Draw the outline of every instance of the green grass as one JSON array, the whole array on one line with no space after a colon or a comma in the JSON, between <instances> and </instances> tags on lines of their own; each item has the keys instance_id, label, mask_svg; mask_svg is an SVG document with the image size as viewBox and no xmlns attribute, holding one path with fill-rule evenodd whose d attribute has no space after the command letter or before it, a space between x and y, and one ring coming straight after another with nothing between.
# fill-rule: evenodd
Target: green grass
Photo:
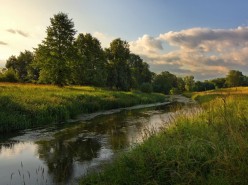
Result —
<instances>
[{"instance_id":1,"label":"green grass","mask_svg":"<svg viewBox=\"0 0 248 185\"><path fill-rule=\"evenodd\" d=\"M192 95L196 97L200 96L202 104L198 111L192 110L192 114L181 114L170 127L158 134L152 136L139 146L117 158L111 165L105 167L102 172L91 174L81 180L80 184L84 184L89 185L93 184L100 185L137 185L141 184L152 185L184 185L188 184L193 185L246 185L248 181L248 101L248 97L246 93L238 93L225 90L221 94L219 90ZM214 96L215 92L219 96Z\"/></svg>"},{"instance_id":2,"label":"green grass","mask_svg":"<svg viewBox=\"0 0 248 185\"><path fill-rule=\"evenodd\" d=\"M70 86L62 88L48 85L41 85L0 83L0 132L7 132L49 124L60 122L72 118L81 113L90 113L102 110L104 110L131 106L139 104L145 104L157 102L165 102L165 96L161 94L152 94L129 92L111 91L99 88L91 87Z\"/></svg>"}]
</instances>

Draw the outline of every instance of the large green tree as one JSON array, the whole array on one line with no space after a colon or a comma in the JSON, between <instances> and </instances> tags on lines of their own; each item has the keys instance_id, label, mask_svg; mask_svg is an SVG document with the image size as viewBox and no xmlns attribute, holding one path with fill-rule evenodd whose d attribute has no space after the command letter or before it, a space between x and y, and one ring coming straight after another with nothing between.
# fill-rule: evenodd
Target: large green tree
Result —
<instances>
[{"instance_id":1,"label":"large green tree","mask_svg":"<svg viewBox=\"0 0 248 185\"><path fill-rule=\"evenodd\" d=\"M79 34L75 42L75 44L79 58L78 62L74 71L75 78L78 84L95 85L100 86L104 86L106 82L107 74L106 70L106 66L107 60L106 62L105 54L101 46L101 44L97 38L92 37L92 35L88 33L86 34L81 34L83 33Z\"/></svg>"},{"instance_id":2,"label":"large green tree","mask_svg":"<svg viewBox=\"0 0 248 185\"><path fill-rule=\"evenodd\" d=\"M144 83L151 83L152 78L152 74L149 69L149 65L142 60L139 55L133 54L131 52L128 62L131 71L131 75L132 79L131 84L132 88L138 88Z\"/></svg>"},{"instance_id":3,"label":"large green tree","mask_svg":"<svg viewBox=\"0 0 248 185\"><path fill-rule=\"evenodd\" d=\"M46 37L38 47L36 50L36 60L39 65L40 69L40 73L39 80L42 82L55 84L59 86L63 86L69 82L71 78L71 71L73 63L75 60L75 49L73 44L75 39L74 36L76 32L74 28L74 24L72 20L73 19L69 19L67 14L63 13L57 13L54 17L50 19L51 25L47 27L46 31L47 35Z\"/></svg>"},{"instance_id":4,"label":"large green tree","mask_svg":"<svg viewBox=\"0 0 248 185\"><path fill-rule=\"evenodd\" d=\"M131 71L128 62L130 55L129 44L125 41L124 41L119 38L114 40L110 43L110 46L106 51L107 56L108 60L108 73L107 84L111 87L115 87L116 89L123 90L129 90L131 87Z\"/></svg>"},{"instance_id":5,"label":"large green tree","mask_svg":"<svg viewBox=\"0 0 248 185\"><path fill-rule=\"evenodd\" d=\"M226 83L228 87L234 87L241 86L243 85L244 75L243 76L242 72L235 70L230 70L226 77Z\"/></svg>"}]
</instances>

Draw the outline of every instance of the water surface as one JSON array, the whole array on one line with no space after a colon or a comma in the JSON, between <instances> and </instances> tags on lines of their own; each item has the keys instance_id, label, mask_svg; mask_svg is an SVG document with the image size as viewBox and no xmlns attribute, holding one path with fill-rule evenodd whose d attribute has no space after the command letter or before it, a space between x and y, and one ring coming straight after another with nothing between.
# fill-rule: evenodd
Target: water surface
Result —
<instances>
[{"instance_id":1,"label":"water surface","mask_svg":"<svg viewBox=\"0 0 248 185\"><path fill-rule=\"evenodd\" d=\"M64 124L58 124L48 128L42 128L34 130L27 130L15 136L2 137L0 141L0 185L5 185L9 184L16 185L24 184L28 185L41 184L55 185L60 184L76 184L77 179L82 176L93 170L99 170L102 165L110 161L119 153L129 149L137 143L142 142L146 136L161 129L171 118L175 111L174 105L166 105L139 109L123 110L119 112L104 115L90 116L82 121Z\"/></svg>"}]
</instances>

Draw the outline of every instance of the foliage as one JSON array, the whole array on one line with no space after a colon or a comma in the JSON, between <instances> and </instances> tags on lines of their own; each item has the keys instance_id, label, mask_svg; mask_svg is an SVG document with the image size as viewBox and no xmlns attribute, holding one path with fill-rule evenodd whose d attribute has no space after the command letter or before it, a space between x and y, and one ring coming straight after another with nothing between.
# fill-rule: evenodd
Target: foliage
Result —
<instances>
[{"instance_id":1,"label":"foliage","mask_svg":"<svg viewBox=\"0 0 248 185\"><path fill-rule=\"evenodd\" d=\"M153 91L153 89L152 84L148 83L143 83L140 87L141 92L148 93L152 93Z\"/></svg>"},{"instance_id":2,"label":"foliage","mask_svg":"<svg viewBox=\"0 0 248 185\"><path fill-rule=\"evenodd\" d=\"M84 34L80 33L77 38L75 42L75 46L77 50L77 54L79 55L80 62L75 66L75 70L74 72L77 77L75 83L78 84L89 85L104 86L106 83L107 74L106 67L106 60L104 52L98 39L94 38L90 33Z\"/></svg>"},{"instance_id":3,"label":"foliage","mask_svg":"<svg viewBox=\"0 0 248 185\"><path fill-rule=\"evenodd\" d=\"M194 80L194 76L185 76L183 80L184 80L185 83L185 87L186 91L193 91L194 86L195 84Z\"/></svg>"},{"instance_id":4,"label":"foliage","mask_svg":"<svg viewBox=\"0 0 248 185\"><path fill-rule=\"evenodd\" d=\"M131 84L132 88L137 88L144 83L151 83L152 78L152 74L149 69L149 65L142 60L139 55L133 54L131 53L129 57L128 64L131 71L131 75L132 79Z\"/></svg>"},{"instance_id":5,"label":"foliage","mask_svg":"<svg viewBox=\"0 0 248 185\"><path fill-rule=\"evenodd\" d=\"M196 91L200 92L201 91L205 91L215 89L215 85L211 82L206 80L206 81L203 82L199 81L195 82L193 90Z\"/></svg>"},{"instance_id":6,"label":"foliage","mask_svg":"<svg viewBox=\"0 0 248 185\"><path fill-rule=\"evenodd\" d=\"M214 84L214 85L216 89L220 88L224 88L226 83L226 78L217 78L210 81Z\"/></svg>"},{"instance_id":7,"label":"foliage","mask_svg":"<svg viewBox=\"0 0 248 185\"><path fill-rule=\"evenodd\" d=\"M163 93L165 94L169 94L169 93L172 88L177 86L177 77L169 72L167 71L163 71L165 72L162 72L158 75L156 75L153 81L153 88L155 92Z\"/></svg>"},{"instance_id":8,"label":"foliage","mask_svg":"<svg viewBox=\"0 0 248 185\"><path fill-rule=\"evenodd\" d=\"M227 76L226 77L226 83L228 87L235 87L243 85L243 76L242 72L234 70L230 70Z\"/></svg>"},{"instance_id":9,"label":"foliage","mask_svg":"<svg viewBox=\"0 0 248 185\"><path fill-rule=\"evenodd\" d=\"M18 78L16 72L11 68L9 69L3 73L0 74L0 82L18 82Z\"/></svg>"},{"instance_id":10,"label":"foliage","mask_svg":"<svg viewBox=\"0 0 248 185\"><path fill-rule=\"evenodd\" d=\"M223 96L205 104L201 109L193 109L191 113L180 114L171 126L157 135L151 137L142 144L130 151L119 157L110 165L105 167L103 171L99 173L92 174L81 180L81 184L88 185L92 184L96 185L98 184L105 185L110 184L114 185L155 184L169 184L189 184L196 185L200 184L204 185L215 184L217 185L222 184L228 185L235 184L246 185L248 180L248 158L247 151L248 145L247 141L248 137L247 133L248 129L247 121L248 109L247 105L248 101L248 95L242 95L236 96Z\"/></svg>"},{"instance_id":11,"label":"foliage","mask_svg":"<svg viewBox=\"0 0 248 185\"><path fill-rule=\"evenodd\" d=\"M24 82L28 81L28 72L30 69L30 65L33 61L34 60L34 56L32 52L25 50L24 52L20 52L19 56L18 57L14 56L9 57L9 58L6 62L6 67L7 69L11 69L16 73L17 77L20 82Z\"/></svg>"},{"instance_id":12,"label":"foliage","mask_svg":"<svg viewBox=\"0 0 248 185\"><path fill-rule=\"evenodd\" d=\"M114 40L110 43L110 46L106 51L109 66L108 67L108 76L107 80L110 87L114 87L119 90L129 90L131 87L131 71L128 65L128 61L130 53L129 46L129 44L125 41L124 41L119 38Z\"/></svg>"},{"instance_id":13,"label":"foliage","mask_svg":"<svg viewBox=\"0 0 248 185\"><path fill-rule=\"evenodd\" d=\"M75 118L75 116L81 113L89 113L98 111L131 106L139 104L144 104L165 101L165 96L161 94L152 94L115 91L111 91L98 88L83 86L68 86L61 88L55 86L47 85L16 84L0 83L0 132L9 132L11 131L34 127L40 125L51 124L54 122L59 122L64 121L70 118Z\"/></svg>"},{"instance_id":14,"label":"foliage","mask_svg":"<svg viewBox=\"0 0 248 185\"><path fill-rule=\"evenodd\" d=\"M59 86L63 86L70 81L71 73L70 73L73 62L75 62L75 50L73 44L74 40L75 40L74 36L76 32L74 29L74 24L71 19L68 18L67 14L61 13L57 13L54 17L50 19L51 24L46 31L47 35L40 45L36 49L36 54L35 61L39 64L40 70L40 74L39 78L40 82L49 83L55 84Z\"/></svg>"}]
</instances>

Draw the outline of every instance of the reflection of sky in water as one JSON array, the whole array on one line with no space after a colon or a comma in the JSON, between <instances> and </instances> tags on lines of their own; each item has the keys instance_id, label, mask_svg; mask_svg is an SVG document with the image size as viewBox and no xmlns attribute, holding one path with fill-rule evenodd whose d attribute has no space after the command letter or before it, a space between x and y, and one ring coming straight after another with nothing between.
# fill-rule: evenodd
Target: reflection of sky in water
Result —
<instances>
[{"instance_id":1,"label":"reflection of sky in water","mask_svg":"<svg viewBox=\"0 0 248 185\"><path fill-rule=\"evenodd\" d=\"M48 181L47 172L47 167L43 165L45 164L39 159L39 157L36 152L37 150L37 145L31 142L24 142L19 143L15 143L15 144L8 147L3 147L1 148L0 157L0 184L24 184L23 182L28 185L29 184L37 184L34 182L45 182L46 178ZM44 169L44 177L42 177L36 174L41 174L41 165ZM12 180L11 177L11 173L12 175ZM24 176L24 181L23 179Z\"/></svg>"},{"instance_id":2,"label":"reflection of sky in water","mask_svg":"<svg viewBox=\"0 0 248 185\"><path fill-rule=\"evenodd\" d=\"M149 108L142 110L130 110L110 115L100 116L88 121L76 124L69 124L64 128L60 128L51 133L51 129L46 133L44 129L38 130L33 132L29 130L26 134L13 138L7 142L1 144L0 157L0 184L10 184L11 173L15 173L12 176L11 184L23 184L23 177L20 177L19 172L24 178L25 184L37 184L37 180L45 184L46 179L48 184L71 184L72 180L80 177L90 171L95 170L99 170L99 165L103 164L111 159L115 153L127 148L136 143L140 143L146 136L144 135L159 131L163 124L169 120L173 113L167 113L169 109L160 107L161 109L155 109ZM14 139L20 141L13 142ZM41 139L43 135L44 140Z\"/></svg>"}]
</instances>

